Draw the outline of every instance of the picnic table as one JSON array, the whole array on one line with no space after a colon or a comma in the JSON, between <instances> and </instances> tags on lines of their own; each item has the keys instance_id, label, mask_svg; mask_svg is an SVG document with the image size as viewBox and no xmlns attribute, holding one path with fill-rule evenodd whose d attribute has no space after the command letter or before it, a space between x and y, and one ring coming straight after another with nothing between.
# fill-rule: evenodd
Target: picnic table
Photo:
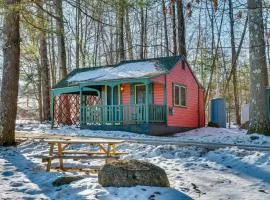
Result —
<instances>
[{"instance_id":1,"label":"picnic table","mask_svg":"<svg viewBox=\"0 0 270 200\"><path fill-rule=\"evenodd\" d=\"M124 140L104 139L92 138L94 139L87 139L83 140L81 139L71 140L73 139L68 140L58 139L45 140L41 141L49 144L49 155L47 156L42 156L42 162L47 162L47 171L50 171L51 167L52 160L57 159L59 159L59 163L61 171L62 170L64 170L64 159L71 159L75 160L86 159L104 159L106 163L111 161L114 160L119 159L119 156L122 155L129 154L126 152L120 152L116 150L117 145L118 145L125 142ZM88 151L70 150L66 148L72 145L76 145L80 144L94 145L98 146L98 151Z\"/></svg>"}]
</instances>

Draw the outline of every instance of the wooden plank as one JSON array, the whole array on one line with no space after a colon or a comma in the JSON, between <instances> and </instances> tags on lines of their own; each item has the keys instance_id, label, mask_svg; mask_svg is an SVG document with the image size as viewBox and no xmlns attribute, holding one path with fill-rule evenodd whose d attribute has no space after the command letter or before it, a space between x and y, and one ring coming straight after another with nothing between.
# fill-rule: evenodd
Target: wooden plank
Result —
<instances>
[{"instance_id":1,"label":"wooden plank","mask_svg":"<svg viewBox=\"0 0 270 200\"><path fill-rule=\"evenodd\" d=\"M89 159L89 160L94 159L98 159L115 158L119 158L119 156L105 155L99 155L101 156L95 155L97 156L89 155L82 156L72 155L65 155L61 156L62 161L64 159L71 159L76 160ZM55 155L51 156L46 156L42 157L42 159L44 162L50 160L59 159L59 156ZM65 168L63 167L59 166L61 167L59 168Z\"/></svg>"},{"instance_id":2,"label":"wooden plank","mask_svg":"<svg viewBox=\"0 0 270 200\"><path fill-rule=\"evenodd\" d=\"M40 141L42 142L49 143L49 144L53 143L70 144L107 144L109 143L114 144L118 144L126 142L123 140L107 139L103 138L105 139L99 138L101 139L84 139L78 140L80 139L72 140L73 139L69 140L64 140L58 139L60 140L54 139L56 140L52 139Z\"/></svg>"},{"instance_id":3,"label":"wooden plank","mask_svg":"<svg viewBox=\"0 0 270 200\"><path fill-rule=\"evenodd\" d=\"M56 144L58 145L58 149L59 159L60 169L64 169L63 156L61 143Z\"/></svg>"},{"instance_id":4,"label":"wooden plank","mask_svg":"<svg viewBox=\"0 0 270 200\"><path fill-rule=\"evenodd\" d=\"M50 145L49 154L51 157L53 154L53 152L55 143L51 143ZM51 165L51 159L49 159L47 165L47 171L50 171Z\"/></svg>"},{"instance_id":5,"label":"wooden plank","mask_svg":"<svg viewBox=\"0 0 270 200\"><path fill-rule=\"evenodd\" d=\"M99 147L101 152L103 151L104 153L108 155L107 149L101 144L98 144Z\"/></svg>"},{"instance_id":6,"label":"wooden plank","mask_svg":"<svg viewBox=\"0 0 270 200\"><path fill-rule=\"evenodd\" d=\"M99 155L107 155L107 153L103 152L86 152L72 151L63 151L64 154L81 154L96 155L94 154ZM125 155L129 153L127 152L119 152L116 151L115 150L114 155Z\"/></svg>"},{"instance_id":7,"label":"wooden plank","mask_svg":"<svg viewBox=\"0 0 270 200\"><path fill-rule=\"evenodd\" d=\"M79 172L83 173L82 172L87 174L90 173L94 174L98 173L98 172L100 169L100 167L96 168L90 169L92 168L86 169L70 168L61 169L57 168L52 168L51 171L56 172L63 172L61 171L68 172Z\"/></svg>"}]
</instances>

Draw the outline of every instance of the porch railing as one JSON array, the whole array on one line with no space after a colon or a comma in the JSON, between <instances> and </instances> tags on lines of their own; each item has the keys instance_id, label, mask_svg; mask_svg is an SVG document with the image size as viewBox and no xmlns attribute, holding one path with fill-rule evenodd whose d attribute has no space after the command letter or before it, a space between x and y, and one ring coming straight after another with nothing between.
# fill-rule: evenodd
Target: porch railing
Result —
<instances>
[{"instance_id":1,"label":"porch railing","mask_svg":"<svg viewBox=\"0 0 270 200\"><path fill-rule=\"evenodd\" d=\"M97 125L116 124L120 125L121 124L134 124L149 123L166 122L166 114L167 110L165 105L158 105L152 104L148 105L144 104L135 104L133 105L102 105L86 106L82 106L81 111L81 121L82 125Z\"/></svg>"}]
</instances>

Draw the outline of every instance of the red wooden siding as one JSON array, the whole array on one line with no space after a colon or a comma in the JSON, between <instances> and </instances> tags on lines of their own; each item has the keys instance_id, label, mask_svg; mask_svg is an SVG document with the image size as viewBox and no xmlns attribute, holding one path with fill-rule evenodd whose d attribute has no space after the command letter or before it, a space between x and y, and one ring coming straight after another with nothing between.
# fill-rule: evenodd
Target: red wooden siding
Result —
<instances>
[{"instance_id":1,"label":"red wooden siding","mask_svg":"<svg viewBox=\"0 0 270 200\"><path fill-rule=\"evenodd\" d=\"M164 85L159 83L153 83L153 100L154 104L163 105L164 103Z\"/></svg>"},{"instance_id":2,"label":"red wooden siding","mask_svg":"<svg viewBox=\"0 0 270 200\"><path fill-rule=\"evenodd\" d=\"M165 75L161 75L156 77L155 77L151 79L153 82L159 83L163 83L164 85L165 81Z\"/></svg>"},{"instance_id":3,"label":"red wooden siding","mask_svg":"<svg viewBox=\"0 0 270 200\"><path fill-rule=\"evenodd\" d=\"M174 112L173 116L168 114L167 121L168 126L185 127L195 128L203 124L204 117L199 117L199 112L203 113L202 112L198 104L199 99L198 85L190 69L186 64L185 71L182 67L182 63L180 60L177 64L166 77L167 83L167 101L168 107L173 107ZM174 107L173 104L173 83L179 83L185 85L187 89L187 98L186 103L187 101L187 107ZM203 99L202 102L203 107Z\"/></svg>"},{"instance_id":4,"label":"red wooden siding","mask_svg":"<svg viewBox=\"0 0 270 200\"><path fill-rule=\"evenodd\" d=\"M130 84L122 84L121 87L123 88L122 95L122 104L127 105L131 104L130 103Z\"/></svg>"}]
</instances>

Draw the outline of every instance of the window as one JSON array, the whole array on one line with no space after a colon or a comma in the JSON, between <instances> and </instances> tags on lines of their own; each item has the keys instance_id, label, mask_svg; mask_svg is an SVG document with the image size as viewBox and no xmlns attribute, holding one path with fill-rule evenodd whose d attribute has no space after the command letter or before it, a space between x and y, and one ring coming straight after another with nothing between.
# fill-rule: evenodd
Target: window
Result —
<instances>
[{"instance_id":1,"label":"window","mask_svg":"<svg viewBox=\"0 0 270 200\"><path fill-rule=\"evenodd\" d=\"M186 107L187 102L186 101L186 87L182 85L178 84L173 84L173 92L174 96L173 101L174 99L174 106L179 106Z\"/></svg>"}]
</instances>

